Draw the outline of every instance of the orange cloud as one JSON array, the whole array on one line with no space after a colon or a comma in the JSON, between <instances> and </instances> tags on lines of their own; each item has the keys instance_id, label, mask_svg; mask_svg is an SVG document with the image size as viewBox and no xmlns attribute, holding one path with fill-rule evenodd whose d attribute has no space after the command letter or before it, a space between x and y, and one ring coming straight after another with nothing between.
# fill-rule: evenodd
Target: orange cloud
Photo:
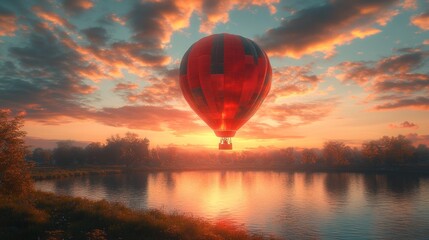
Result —
<instances>
[{"instance_id":1,"label":"orange cloud","mask_svg":"<svg viewBox=\"0 0 429 240\"><path fill-rule=\"evenodd\" d=\"M377 110L389 110L401 108L407 108L419 110L429 110L429 98L421 96L418 97L414 98L402 98L386 103L375 106L376 111Z\"/></svg>"},{"instance_id":2,"label":"orange cloud","mask_svg":"<svg viewBox=\"0 0 429 240\"><path fill-rule=\"evenodd\" d=\"M404 0L402 4L402 7L405 9L410 9L414 10L417 9L417 0Z\"/></svg>"},{"instance_id":3,"label":"orange cloud","mask_svg":"<svg viewBox=\"0 0 429 240\"><path fill-rule=\"evenodd\" d=\"M125 106L118 108L104 108L99 111L93 113L89 113L87 116L109 126L122 127L126 127L132 129L138 129L156 131L172 131L175 135L180 136L186 134L190 134L198 132L207 132L207 126L197 124L198 120L196 116L193 112L180 110L167 106L162 107L154 106L147 106L143 105L141 106Z\"/></svg>"},{"instance_id":4,"label":"orange cloud","mask_svg":"<svg viewBox=\"0 0 429 240\"><path fill-rule=\"evenodd\" d=\"M295 94L305 94L315 89L321 80L319 77L311 73L311 65L305 66L295 66L275 68L273 70L273 77L272 75L273 83L273 87L268 97L272 101L280 97L284 97Z\"/></svg>"},{"instance_id":5,"label":"orange cloud","mask_svg":"<svg viewBox=\"0 0 429 240\"><path fill-rule=\"evenodd\" d=\"M411 133L407 135L406 134L406 138L410 140L414 145L423 144L429 146L429 135L420 135L416 133Z\"/></svg>"},{"instance_id":6,"label":"orange cloud","mask_svg":"<svg viewBox=\"0 0 429 240\"><path fill-rule=\"evenodd\" d=\"M90 0L64 0L63 2L63 6L65 10L71 13L79 13L83 11L91 9L94 5L94 3Z\"/></svg>"},{"instance_id":7,"label":"orange cloud","mask_svg":"<svg viewBox=\"0 0 429 240\"><path fill-rule=\"evenodd\" d=\"M393 123L389 124L389 127L392 128L412 128L417 129L418 127L419 126L414 123L407 121L405 121L399 124L395 124Z\"/></svg>"},{"instance_id":8,"label":"orange cloud","mask_svg":"<svg viewBox=\"0 0 429 240\"><path fill-rule=\"evenodd\" d=\"M335 76L338 79L344 82L353 82L364 85L370 82L381 84L387 81L391 81L397 79L412 80L410 79L419 80L424 80L426 79L424 74L414 74L409 72L421 67L425 59L429 56L427 52L424 52L417 49L413 49L409 51L401 54L383 58L375 62L343 62L336 66L329 69L330 74Z\"/></svg>"},{"instance_id":9,"label":"orange cloud","mask_svg":"<svg viewBox=\"0 0 429 240\"><path fill-rule=\"evenodd\" d=\"M160 73L160 76L152 76L147 78L150 83L151 84L143 88L140 92L136 93L132 90L125 95L128 101L133 102L141 102L147 104L163 105L172 103L176 103L179 101L183 101L181 92L179 84L177 78L178 74L178 69L174 69L170 70L166 69Z\"/></svg>"},{"instance_id":10,"label":"orange cloud","mask_svg":"<svg viewBox=\"0 0 429 240\"><path fill-rule=\"evenodd\" d=\"M126 20L125 19L120 17L113 13L109 15L108 14L108 19L109 19L114 22L118 23L123 26L126 24Z\"/></svg>"},{"instance_id":11,"label":"orange cloud","mask_svg":"<svg viewBox=\"0 0 429 240\"><path fill-rule=\"evenodd\" d=\"M133 83L119 83L115 86L114 91L133 90L134 90L138 88L138 85Z\"/></svg>"},{"instance_id":12,"label":"orange cloud","mask_svg":"<svg viewBox=\"0 0 429 240\"><path fill-rule=\"evenodd\" d=\"M426 12L419 15L413 16L411 19L411 23L416 26L425 31L429 30L429 12Z\"/></svg>"},{"instance_id":13,"label":"orange cloud","mask_svg":"<svg viewBox=\"0 0 429 240\"><path fill-rule=\"evenodd\" d=\"M14 36L14 35L18 28L17 23L17 17L12 13L6 13L8 12L1 13L0 11L0 37L3 36Z\"/></svg>"},{"instance_id":14,"label":"orange cloud","mask_svg":"<svg viewBox=\"0 0 429 240\"><path fill-rule=\"evenodd\" d=\"M32 9L35 14L40 18L54 25L73 30L75 29L75 26L74 26L64 18L52 12L48 12L44 10L40 7L36 6L35 5Z\"/></svg>"},{"instance_id":15,"label":"orange cloud","mask_svg":"<svg viewBox=\"0 0 429 240\"><path fill-rule=\"evenodd\" d=\"M373 109L380 110L386 110L402 108L425 109L429 109L429 102L426 96L429 94L429 74L416 73L412 72L419 69L428 58L429 53L416 49L401 49L399 54L383 58L377 61L361 62L344 62L330 69L329 72L342 82L354 82L363 87L366 91L371 92L364 103L372 101L380 102Z\"/></svg>"},{"instance_id":16,"label":"orange cloud","mask_svg":"<svg viewBox=\"0 0 429 240\"><path fill-rule=\"evenodd\" d=\"M287 132L289 128L313 123L321 120L330 115L337 105L338 103L337 99L332 98L328 99L324 99L316 102L308 102L289 104L278 104L262 105L254 117L239 130L237 136L244 137L248 137L264 139L278 139L299 138L303 138L306 136L296 135L292 135L284 132Z\"/></svg>"},{"instance_id":17,"label":"orange cloud","mask_svg":"<svg viewBox=\"0 0 429 240\"><path fill-rule=\"evenodd\" d=\"M242 9L252 5L257 6L267 6L271 13L272 14L276 13L277 10L274 4L279 3L279 0L237 0L219 1L215 1L205 0L195 6L197 10L200 14L201 18L200 32L210 34L215 26L219 23L227 23L229 20L229 12L235 8Z\"/></svg>"},{"instance_id":18,"label":"orange cloud","mask_svg":"<svg viewBox=\"0 0 429 240\"><path fill-rule=\"evenodd\" d=\"M284 19L279 27L269 29L263 35L258 37L257 40L261 45L270 55L279 56L287 56L295 58L299 58L304 55L316 52L322 52L326 54L330 54L335 51L336 47L350 42L357 38L364 38L379 33L379 29L375 28L376 25L383 26L394 16L399 12L391 7L396 2L392 0L387 1L383 0L371 1L372 2L357 0L352 2L334 1L328 1L326 4L301 10L292 15L292 19Z\"/></svg>"},{"instance_id":19,"label":"orange cloud","mask_svg":"<svg viewBox=\"0 0 429 240\"><path fill-rule=\"evenodd\" d=\"M268 124L264 123L252 122L248 122L243 128L238 131L236 136L239 137L243 138L260 139L292 139L305 138L305 136L299 135L287 135L280 131L284 129L284 127L280 128L274 127Z\"/></svg>"}]
</instances>

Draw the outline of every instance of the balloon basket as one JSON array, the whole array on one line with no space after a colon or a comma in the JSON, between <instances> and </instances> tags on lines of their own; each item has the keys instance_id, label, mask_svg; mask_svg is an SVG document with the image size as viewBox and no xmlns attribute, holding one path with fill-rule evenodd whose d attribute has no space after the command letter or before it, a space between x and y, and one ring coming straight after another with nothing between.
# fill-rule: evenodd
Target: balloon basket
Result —
<instances>
[{"instance_id":1,"label":"balloon basket","mask_svg":"<svg viewBox=\"0 0 429 240\"><path fill-rule=\"evenodd\" d=\"M223 137L225 138L221 138L220 141L219 146L219 150L232 150L232 143L231 138L229 138Z\"/></svg>"}]
</instances>

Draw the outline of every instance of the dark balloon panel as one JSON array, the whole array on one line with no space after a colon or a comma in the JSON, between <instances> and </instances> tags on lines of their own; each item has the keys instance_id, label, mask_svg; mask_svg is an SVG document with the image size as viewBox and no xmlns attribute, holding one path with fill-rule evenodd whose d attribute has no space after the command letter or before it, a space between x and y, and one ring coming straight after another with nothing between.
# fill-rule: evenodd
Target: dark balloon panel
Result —
<instances>
[{"instance_id":1,"label":"dark balloon panel","mask_svg":"<svg viewBox=\"0 0 429 240\"><path fill-rule=\"evenodd\" d=\"M237 35L227 34L216 34L201 39L191 46L183 57L180 67L180 85L184 96L191 107L214 131L218 137L227 138L233 137L238 129L249 120L259 107L270 90L271 80L271 67L266 53L255 43L251 40Z\"/></svg>"}]
</instances>

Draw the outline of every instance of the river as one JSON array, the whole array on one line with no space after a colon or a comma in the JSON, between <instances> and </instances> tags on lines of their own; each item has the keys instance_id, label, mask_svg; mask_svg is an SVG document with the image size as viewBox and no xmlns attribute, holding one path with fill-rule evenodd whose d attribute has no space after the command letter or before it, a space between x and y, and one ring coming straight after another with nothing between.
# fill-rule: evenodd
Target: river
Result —
<instances>
[{"instance_id":1,"label":"river","mask_svg":"<svg viewBox=\"0 0 429 240\"><path fill-rule=\"evenodd\" d=\"M429 176L422 176L398 174L328 173L294 173L271 171L186 171L178 172L139 173L98 176L93 176L37 181L36 188L43 191L98 200L103 199L112 202L120 202L133 209L145 209L152 208L163 209L168 212L176 211L206 218L212 221L226 221L243 226L251 231L288 239L429 239Z\"/></svg>"}]
</instances>

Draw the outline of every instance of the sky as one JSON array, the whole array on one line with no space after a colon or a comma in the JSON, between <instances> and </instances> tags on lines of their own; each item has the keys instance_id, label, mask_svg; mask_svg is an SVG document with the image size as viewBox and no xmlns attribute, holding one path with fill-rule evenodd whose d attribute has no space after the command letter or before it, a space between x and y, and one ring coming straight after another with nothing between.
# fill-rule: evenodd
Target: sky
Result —
<instances>
[{"instance_id":1,"label":"sky","mask_svg":"<svg viewBox=\"0 0 429 240\"><path fill-rule=\"evenodd\" d=\"M268 54L273 70L271 91L258 111L237 133L233 139L234 149L301 147L321 147L325 141L336 140L358 147L364 142L386 136L404 135L417 144L422 143L429 144L429 0L329 0L241 0L211 1L207 0L2 0L0 4L0 108L26 116L24 129L27 133L27 143L33 146L53 146L57 140L74 140L83 144L91 142L103 142L112 135L133 132L149 139L152 147L172 145L187 147L217 148L218 139L213 132L192 110L183 98L179 85L179 64L185 52L193 43L206 36L217 33L237 34L253 40Z\"/></svg>"}]
</instances>

